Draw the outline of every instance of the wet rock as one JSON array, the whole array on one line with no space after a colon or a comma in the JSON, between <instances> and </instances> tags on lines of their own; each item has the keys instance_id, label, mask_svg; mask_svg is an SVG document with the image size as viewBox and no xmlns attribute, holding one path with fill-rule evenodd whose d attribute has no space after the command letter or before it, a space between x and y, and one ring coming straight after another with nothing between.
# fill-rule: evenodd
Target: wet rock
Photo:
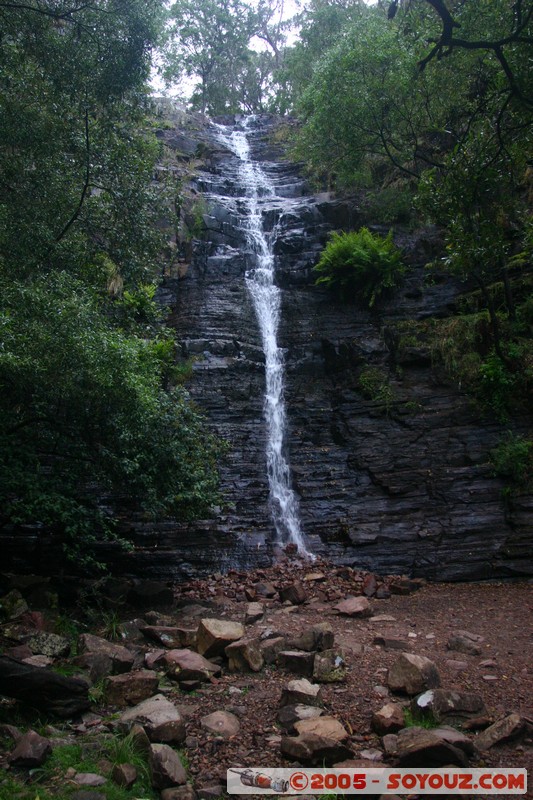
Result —
<instances>
[{"instance_id":1,"label":"wet rock","mask_svg":"<svg viewBox=\"0 0 533 800\"><path fill-rule=\"evenodd\" d=\"M152 671L146 670L141 670L108 677L107 677L104 684L104 689L106 701L112 705L122 706L129 705L136 705L142 701L150 697L156 692L158 684L158 678Z\"/></svg>"},{"instance_id":2,"label":"wet rock","mask_svg":"<svg viewBox=\"0 0 533 800\"><path fill-rule=\"evenodd\" d=\"M286 757L307 765L331 765L349 758L353 755L351 749L344 743L321 737L311 733L304 733L295 737L283 736L281 742L281 753Z\"/></svg>"},{"instance_id":3,"label":"wet rock","mask_svg":"<svg viewBox=\"0 0 533 800\"><path fill-rule=\"evenodd\" d=\"M347 669L344 651L331 649L323 652L316 653L314 658L312 678L318 683L340 683L346 681Z\"/></svg>"},{"instance_id":4,"label":"wet rock","mask_svg":"<svg viewBox=\"0 0 533 800\"><path fill-rule=\"evenodd\" d=\"M123 646L108 641L100 637L90 634L83 634L79 637L78 644L78 651L82 654L89 653L102 656L106 656L111 659L113 674L120 674L128 671L132 668L134 661L134 656L128 649Z\"/></svg>"},{"instance_id":5,"label":"wet rock","mask_svg":"<svg viewBox=\"0 0 533 800\"><path fill-rule=\"evenodd\" d=\"M434 663L425 657L407 653L403 653L388 671L387 682L389 687L392 691L403 692L409 695L414 695L423 692L427 689L440 687L440 677Z\"/></svg>"},{"instance_id":6,"label":"wet rock","mask_svg":"<svg viewBox=\"0 0 533 800\"><path fill-rule=\"evenodd\" d=\"M162 695L158 694L129 709L122 714L118 724L120 729L127 732L135 724L142 725L152 742L174 742L179 743L184 741L186 735L185 724L181 715L174 705Z\"/></svg>"},{"instance_id":7,"label":"wet rock","mask_svg":"<svg viewBox=\"0 0 533 800\"><path fill-rule=\"evenodd\" d=\"M138 775L136 767L131 764L126 763L124 764L114 764L111 775L112 780L119 786L127 789L131 788L137 779Z\"/></svg>"},{"instance_id":8,"label":"wet rock","mask_svg":"<svg viewBox=\"0 0 533 800\"><path fill-rule=\"evenodd\" d=\"M524 721L517 713L513 713L496 722L487 728L478 735L475 740L475 745L478 750L485 751L496 745L503 743L519 736L524 731Z\"/></svg>"},{"instance_id":9,"label":"wet rock","mask_svg":"<svg viewBox=\"0 0 533 800\"><path fill-rule=\"evenodd\" d=\"M264 659L260 647L260 643L258 639L247 640L243 639L228 645L225 649L225 653L228 659L228 664L230 672L258 672L264 667Z\"/></svg>"},{"instance_id":10,"label":"wet rock","mask_svg":"<svg viewBox=\"0 0 533 800\"><path fill-rule=\"evenodd\" d=\"M204 682L215 676L220 675L221 671L220 667L199 654L187 649L169 650L163 657L163 661L167 675L172 679L182 683L189 681L193 681Z\"/></svg>"},{"instance_id":11,"label":"wet rock","mask_svg":"<svg viewBox=\"0 0 533 800\"><path fill-rule=\"evenodd\" d=\"M360 596L358 597L349 597L334 606L334 609L341 615L352 617L366 617L371 615L369 600L365 597Z\"/></svg>"},{"instance_id":12,"label":"wet rock","mask_svg":"<svg viewBox=\"0 0 533 800\"><path fill-rule=\"evenodd\" d=\"M19 739L15 748L8 756L8 761L10 765L15 767L34 768L41 766L47 758L52 753L52 746L50 740L41 736L33 730L29 730Z\"/></svg>"},{"instance_id":13,"label":"wet rock","mask_svg":"<svg viewBox=\"0 0 533 800\"><path fill-rule=\"evenodd\" d=\"M294 724L299 721L307 719L313 719L323 714L323 710L315 706L310 706L298 704L296 705L287 705L281 707L277 714L277 719L281 727L286 731L290 733L294 733Z\"/></svg>"},{"instance_id":14,"label":"wet rock","mask_svg":"<svg viewBox=\"0 0 533 800\"><path fill-rule=\"evenodd\" d=\"M447 643L447 648L450 650L471 655L480 655L482 651L481 644L483 641L483 637L466 631L459 631L451 635Z\"/></svg>"},{"instance_id":15,"label":"wet rock","mask_svg":"<svg viewBox=\"0 0 533 800\"><path fill-rule=\"evenodd\" d=\"M200 621L198 631L197 648L199 653L207 658L209 658L223 654L226 646L244 637L245 629L241 623L237 622L210 618L205 618Z\"/></svg>"},{"instance_id":16,"label":"wet rock","mask_svg":"<svg viewBox=\"0 0 533 800\"><path fill-rule=\"evenodd\" d=\"M321 686L312 683L306 679L290 681L282 693L280 702L280 706L301 704L320 707L323 703L323 694Z\"/></svg>"},{"instance_id":17,"label":"wet rock","mask_svg":"<svg viewBox=\"0 0 533 800\"><path fill-rule=\"evenodd\" d=\"M68 656L70 652L70 643L68 639L53 633L39 632L30 638L27 643L33 654L40 654L52 658L60 658Z\"/></svg>"},{"instance_id":18,"label":"wet rock","mask_svg":"<svg viewBox=\"0 0 533 800\"><path fill-rule=\"evenodd\" d=\"M149 759L149 767L151 775L152 786L159 790L179 785L185 784L187 780L187 775L179 756L168 744L153 744L150 746Z\"/></svg>"},{"instance_id":19,"label":"wet rock","mask_svg":"<svg viewBox=\"0 0 533 800\"><path fill-rule=\"evenodd\" d=\"M417 727L409 727L399 732L397 738L397 755L398 765L404 767L414 766L419 767L437 767L451 765L464 767L468 766L468 759L463 750L449 743L432 731Z\"/></svg>"},{"instance_id":20,"label":"wet rock","mask_svg":"<svg viewBox=\"0 0 533 800\"><path fill-rule=\"evenodd\" d=\"M289 647L310 652L313 651L321 651L330 650L334 644L334 633L330 624L326 622L314 624L298 636L289 641Z\"/></svg>"},{"instance_id":21,"label":"wet rock","mask_svg":"<svg viewBox=\"0 0 533 800\"><path fill-rule=\"evenodd\" d=\"M405 727L405 718L403 709L398 703L388 703L372 715L371 727L378 735L383 736L388 734L395 733Z\"/></svg>"},{"instance_id":22,"label":"wet rock","mask_svg":"<svg viewBox=\"0 0 533 800\"><path fill-rule=\"evenodd\" d=\"M279 594L282 601L287 601L293 605L301 605L307 600L307 594L305 588L299 580L295 582L284 586L279 590Z\"/></svg>"},{"instance_id":23,"label":"wet rock","mask_svg":"<svg viewBox=\"0 0 533 800\"><path fill-rule=\"evenodd\" d=\"M232 713L224 711L216 711L200 719L201 725L210 732L220 736L225 739L230 739L237 735L240 729L240 724L238 718Z\"/></svg>"},{"instance_id":24,"label":"wet rock","mask_svg":"<svg viewBox=\"0 0 533 800\"><path fill-rule=\"evenodd\" d=\"M278 655L278 663L281 668L298 675L311 677L313 673L315 654L301 651L280 651Z\"/></svg>"},{"instance_id":25,"label":"wet rock","mask_svg":"<svg viewBox=\"0 0 533 800\"><path fill-rule=\"evenodd\" d=\"M0 618L7 620L13 620L18 618L29 611L29 606L19 590L14 589L9 592L0 598Z\"/></svg>"}]
</instances>

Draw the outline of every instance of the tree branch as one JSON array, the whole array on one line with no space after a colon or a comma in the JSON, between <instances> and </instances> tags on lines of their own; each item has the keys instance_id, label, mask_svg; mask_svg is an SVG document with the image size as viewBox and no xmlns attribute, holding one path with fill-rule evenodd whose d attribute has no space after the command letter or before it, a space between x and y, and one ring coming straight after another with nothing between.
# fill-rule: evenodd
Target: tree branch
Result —
<instances>
[{"instance_id":1,"label":"tree branch","mask_svg":"<svg viewBox=\"0 0 533 800\"><path fill-rule=\"evenodd\" d=\"M84 117L85 136L86 158L86 162L85 181L77 207L69 220L55 239L57 244L66 234L81 212L90 184L90 149L89 126L89 111L86 107Z\"/></svg>"}]
</instances>

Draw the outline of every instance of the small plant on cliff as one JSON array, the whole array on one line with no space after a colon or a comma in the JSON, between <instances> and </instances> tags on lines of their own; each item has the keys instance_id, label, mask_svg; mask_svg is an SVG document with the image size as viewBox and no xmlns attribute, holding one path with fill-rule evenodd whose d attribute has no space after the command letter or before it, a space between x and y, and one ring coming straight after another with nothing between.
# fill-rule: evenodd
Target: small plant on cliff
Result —
<instances>
[{"instance_id":1,"label":"small plant on cliff","mask_svg":"<svg viewBox=\"0 0 533 800\"><path fill-rule=\"evenodd\" d=\"M326 286L334 291L342 301L350 302L360 298L370 309L379 301L386 292L398 286L405 272L405 266L402 261L400 252L392 242L392 231L385 238L374 234L364 227L357 231L333 233L313 271L319 274L315 284Z\"/></svg>"},{"instance_id":2,"label":"small plant on cliff","mask_svg":"<svg viewBox=\"0 0 533 800\"><path fill-rule=\"evenodd\" d=\"M516 492L530 488L533 484L533 439L510 433L491 451L490 456L496 475L506 480L509 492Z\"/></svg>"}]
</instances>

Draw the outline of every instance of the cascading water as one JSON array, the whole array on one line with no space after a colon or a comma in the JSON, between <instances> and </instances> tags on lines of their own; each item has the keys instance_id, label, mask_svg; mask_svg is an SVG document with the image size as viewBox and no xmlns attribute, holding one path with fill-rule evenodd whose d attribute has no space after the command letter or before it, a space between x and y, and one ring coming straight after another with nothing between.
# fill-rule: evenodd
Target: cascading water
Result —
<instances>
[{"instance_id":1,"label":"cascading water","mask_svg":"<svg viewBox=\"0 0 533 800\"><path fill-rule=\"evenodd\" d=\"M265 397L264 410L267 428L266 457L273 519L278 537L281 542L293 543L301 554L310 558L301 529L297 498L291 486L290 469L284 450L284 440L286 428L286 417L284 399L284 371L283 356L277 342L281 303L281 293L274 281L274 257L273 252L274 234L267 234L263 226L262 203L266 199L270 202L276 198L275 187L259 164L252 161L247 133L249 125L254 117L244 118L241 130L235 129L229 135L222 126L217 126L220 140L233 151L239 160L238 179L244 191L244 208L243 223L254 261L246 273L246 281L254 306L260 329L265 357Z\"/></svg>"}]
</instances>

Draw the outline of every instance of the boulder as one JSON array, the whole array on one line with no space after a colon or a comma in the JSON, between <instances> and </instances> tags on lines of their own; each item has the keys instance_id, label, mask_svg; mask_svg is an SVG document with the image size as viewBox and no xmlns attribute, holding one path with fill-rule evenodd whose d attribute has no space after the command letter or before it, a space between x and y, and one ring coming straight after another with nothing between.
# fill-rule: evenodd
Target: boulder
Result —
<instances>
[{"instance_id":1,"label":"boulder","mask_svg":"<svg viewBox=\"0 0 533 800\"><path fill-rule=\"evenodd\" d=\"M29 611L29 606L19 590L13 589L5 595L0 598L0 617L7 620L11 620L16 619Z\"/></svg>"},{"instance_id":2,"label":"boulder","mask_svg":"<svg viewBox=\"0 0 533 800\"><path fill-rule=\"evenodd\" d=\"M263 618L265 612L265 608L262 603L256 602L252 602L247 605L245 616L245 625L250 625Z\"/></svg>"},{"instance_id":3,"label":"boulder","mask_svg":"<svg viewBox=\"0 0 533 800\"><path fill-rule=\"evenodd\" d=\"M30 638L27 643L33 654L37 654L44 655L50 658L60 658L68 656L70 652L70 643L68 639L53 633L49 633L41 631Z\"/></svg>"},{"instance_id":4,"label":"boulder","mask_svg":"<svg viewBox=\"0 0 533 800\"><path fill-rule=\"evenodd\" d=\"M225 654L228 659L229 669L232 672L258 672L264 667L264 659L260 647L260 643L258 639L247 640L242 639L229 645L225 649Z\"/></svg>"},{"instance_id":5,"label":"boulder","mask_svg":"<svg viewBox=\"0 0 533 800\"><path fill-rule=\"evenodd\" d=\"M313 651L322 651L329 650L333 647L334 641L334 633L330 624L325 622L314 625L295 638L289 641L289 647L310 652Z\"/></svg>"},{"instance_id":6,"label":"boulder","mask_svg":"<svg viewBox=\"0 0 533 800\"><path fill-rule=\"evenodd\" d=\"M513 713L497 721L479 734L475 741L476 748L481 751L485 751L494 746L512 739L520 735L524 729L524 721L517 713Z\"/></svg>"},{"instance_id":7,"label":"boulder","mask_svg":"<svg viewBox=\"0 0 533 800\"><path fill-rule=\"evenodd\" d=\"M131 705L136 705L142 701L150 697L156 692L158 684L158 679L154 672L149 670L141 670L107 677L104 683L104 689L106 701L112 705L122 706Z\"/></svg>"},{"instance_id":8,"label":"boulder","mask_svg":"<svg viewBox=\"0 0 533 800\"><path fill-rule=\"evenodd\" d=\"M107 781L105 777L96 773L88 773L78 772L72 778L73 782L79 786L92 787L96 787L104 785Z\"/></svg>"},{"instance_id":9,"label":"boulder","mask_svg":"<svg viewBox=\"0 0 533 800\"><path fill-rule=\"evenodd\" d=\"M215 676L220 675L221 671L220 667L199 654L187 649L177 649L166 652L162 660L168 677L179 682L193 681L204 682Z\"/></svg>"},{"instance_id":10,"label":"boulder","mask_svg":"<svg viewBox=\"0 0 533 800\"><path fill-rule=\"evenodd\" d=\"M159 790L185 784L187 780L187 774L178 754L176 751L166 744L151 744L148 758L151 777L152 786Z\"/></svg>"},{"instance_id":11,"label":"boulder","mask_svg":"<svg viewBox=\"0 0 533 800\"><path fill-rule=\"evenodd\" d=\"M447 643L447 648L450 650L476 656L481 654L482 650L481 646L480 646L483 641L483 637L479 635L471 633L467 631L457 631L450 636Z\"/></svg>"},{"instance_id":12,"label":"boulder","mask_svg":"<svg viewBox=\"0 0 533 800\"><path fill-rule=\"evenodd\" d=\"M345 759L349 759L353 754L350 748L344 743L321 737L311 733L304 733L295 737L283 736L281 742L281 753L286 757L304 764L312 765L329 766Z\"/></svg>"},{"instance_id":13,"label":"boulder","mask_svg":"<svg viewBox=\"0 0 533 800\"><path fill-rule=\"evenodd\" d=\"M86 673L93 684L97 683L107 676L112 674L113 670L113 661L110 656L102 653L84 653L72 659L72 663Z\"/></svg>"},{"instance_id":14,"label":"boulder","mask_svg":"<svg viewBox=\"0 0 533 800\"><path fill-rule=\"evenodd\" d=\"M272 598L277 595L277 591L273 584L269 582L260 582L254 585L254 589L257 596L268 598Z\"/></svg>"},{"instance_id":15,"label":"boulder","mask_svg":"<svg viewBox=\"0 0 533 800\"><path fill-rule=\"evenodd\" d=\"M205 618L200 621L198 631L197 648L199 653L207 658L222 655L226 647L233 642L243 638L245 633L245 628L241 623L237 622L210 618Z\"/></svg>"},{"instance_id":16,"label":"boulder","mask_svg":"<svg viewBox=\"0 0 533 800\"><path fill-rule=\"evenodd\" d=\"M120 718L118 724L120 729L126 732L135 724L142 725L152 742L173 742L180 743L184 741L186 734L184 720L175 706L162 695L158 694L125 711Z\"/></svg>"},{"instance_id":17,"label":"boulder","mask_svg":"<svg viewBox=\"0 0 533 800\"><path fill-rule=\"evenodd\" d=\"M319 652L315 654L312 677L318 683L336 683L345 681L347 672L344 652L339 650L330 649L323 652Z\"/></svg>"},{"instance_id":18,"label":"boulder","mask_svg":"<svg viewBox=\"0 0 533 800\"><path fill-rule=\"evenodd\" d=\"M211 733L218 735L225 739L233 738L240 731L240 724L238 718L233 714L229 712L220 710L212 713L204 717L200 720L201 725Z\"/></svg>"},{"instance_id":19,"label":"boulder","mask_svg":"<svg viewBox=\"0 0 533 800\"><path fill-rule=\"evenodd\" d=\"M41 766L47 758L52 753L52 746L50 740L41 736L33 730L29 730L19 739L14 750L9 754L8 759L9 764L14 767L35 768Z\"/></svg>"},{"instance_id":20,"label":"boulder","mask_svg":"<svg viewBox=\"0 0 533 800\"><path fill-rule=\"evenodd\" d=\"M158 625L144 625L140 627L141 633L148 639L168 649L195 647L197 639L197 627L185 627Z\"/></svg>"},{"instance_id":21,"label":"boulder","mask_svg":"<svg viewBox=\"0 0 533 800\"><path fill-rule=\"evenodd\" d=\"M91 705L88 695L89 685L86 680L61 675L50 669L28 665L0 654L0 694L17 699L33 707L62 718L69 718L86 710Z\"/></svg>"},{"instance_id":22,"label":"boulder","mask_svg":"<svg viewBox=\"0 0 533 800\"><path fill-rule=\"evenodd\" d=\"M276 663L280 652L285 649L287 645L287 639L283 636L279 636L267 639L260 642L259 648L264 660L265 664L272 664Z\"/></svg>"},{"instance_id":23,"label":"boulder","mask_svg":"<svg viewBox=\"0 0 533 800\"><path fill-rule=\"evenodd\" d=\"M407 652L411 650L411 645L406 641L402 639L394 637L380 635L373 638L373 644L388 650L397 650Z\"/></svg>"},{"instance_id":24,"label":"boulder","mask_svg":"<svg viewBox=\"0 0 533 800\"><path fill-rule=\"evenodd\" d=\"M127 789L131 788L137 779L138 775L136 767L128 763L123 764L114 764L111 775L112 780L119 786Z\"/></svg>"},{"instance_id":25,"label":"boulder","mask_svg":"<svg viewBox=\"0 0 533 800\"><path fill-rule=\"evenodd\" d=\"M405 720L403 708L398 703L388 703L372 715L371 728L380 736L395 733L405 727Z\"/></svg>"},{"instance_id":26,"label":"boulder","mask_svg":"<svg viewBox=\"0 0 533 800\"><path fill-rule=\"evenodd\" d=\"M329 716L322 716L301 720L295 723L294 727L298 734L312 734L324 739L328 739L337 742L342 742L348 739L349 735L345 728L336 718Z\"/></svg>"},{"instance_id":27,"label":"boulder","mask_svg":"<svg viewBox=\"0 0 533 800\"><path fill-rule=\"evenodd\" d=\"M164 789L161 793L161 800L197 800L197 795L191 784L186 784L181 786Z\"/></svg>"},{"instance_id":28,"label":"boulder","mask_svg":"<svg viewBox=\"0 0 533 800\"><path fill-rule=\"evenodd\" d=\"M437 735L433 731L418 727L412 727L401 730L398 734L396 744L398 765L402 767L438 767L452 765L463 767L468 766L468 759L463 750L446 741L442 736Z\"/></svg>"},{"instance_id":29,"label":"boulder","mask_svg":"<svg viewBox=\"0 0 533 800\"><path fill-rule=\"evenodd\" d=\"M430 716L438 722L445 721L455 724L477 719L481 717L486 718L488 713L487 709L481 696L476 694L443 689L430 689L411 700L411 711L418 716Z\"/></svg>"},{"instance_id":30,"label":"boulder","mask_svg":"<svg viewBox=\"0 0 533 800\"><path fill-rule=\"evenodd\" d=\"M294 726L296 722L307 719L313 719L323 714L323 710L315 706L298 704L296 705L287 705L280 708L277 714L277 720L282 728L289 733L295 732Z\"/></svg>"},{"instance_id":31,"label":"boulder","mask_svg":"<svg viewBox=\"0 0 533 800\"><path fill-rule=\"evenodd\" d=\"M313 673L315 654L302 651L280 651L278 654L278 663L281 668L289 672L306 677L311 677Z\"/></svg>"},{"instance_id":32,"label":"boulder","mask_svg":"<svg viewBox=\"0 0 533 800\"><path fill-rule=\"evenodd\" d=\"M415 695L425 691L426 689L435 688L440 686L440 676L434 663L425 657L408 653L403 653L388 671L387 682L389 687L392 691L403 692L409 695Z\"/></svg>"},{"instance_id":33,"label":"boulder","mask_svg":"<svg viewBox=\"0 0 533 800\"><path fill-rule=\"evenodd\" d=\"M110 657L112 664L112 674L120 674L128 671L132 668L134 661L134 656L128 649L121 645L116 644L91 634L83 634L79 637L78 644L78 652L81 654L88 653Z\"/></svg>"},{"instance_id":34,"label":"boulder","mask_svg":"<svg viewBox=\"0 0 533 800\"><path fill-rule=\"evenodd\" d=\"M376 576L370 573L364 577L362 587L363 594L367 597L373 597L376 593L378 586Z\"/></svg>"},{"instance_id":35,"label":"boulder","mask_svg":"<svg viewBox=\"0 0 533 800\"><path fill-rule=\"evenodd\" d=\"M370 604L367 598L362 596L356 597L349 597L335 605L333 608L341 615L352 617L369 617L371 612Z\"/></svg>"},{"instance_id":36,"label":"boulder","mask_svg":"<svg viewBox=\"0 0 533 800\"><path fill-rule=\"evenodd\" d=\"M306 591L303 585L299 580L295 582L284 586L279 590L279 594L282 601L287 601L293 605L301 605L306 601L307 597Z\"/></svg>"},{"instance_id":37,"label":"boulder","mask_svg":"<svg viewBox=\"0 0 533 800\"><path fill-rule=\"evenodd\" d=\"M322 687L312 683L306 679L295 680L290 681L282 693L280 702L280 706L301 704L319 707L323 704L322 693Z\"/></svg>"}]
</instances>

